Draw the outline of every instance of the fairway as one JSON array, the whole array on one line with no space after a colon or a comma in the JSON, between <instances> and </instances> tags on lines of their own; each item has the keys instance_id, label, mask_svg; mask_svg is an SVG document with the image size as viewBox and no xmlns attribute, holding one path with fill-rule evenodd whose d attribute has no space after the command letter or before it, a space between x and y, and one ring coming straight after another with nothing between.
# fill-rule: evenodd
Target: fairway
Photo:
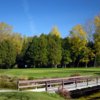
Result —
<instances>
[{"instance_id":1,"label":"fairway","mask_svg":"<svg viewBox=\"0 0 100 100\"><path fill-rule=\"evenodd\" d=\"M0 75L5 75L14 76L18 78L26 78L33 79L48 78L53 78L66 77L77 74L82 75L94 75L92 76L100 75L100 68L58 68L60 69L52 68L53 69L48 68L42 69L44 68L40 69L36 69L32 68L34 69L5 69L7 70L3 69L0 69Z\"/></svg>"}]
</instances>

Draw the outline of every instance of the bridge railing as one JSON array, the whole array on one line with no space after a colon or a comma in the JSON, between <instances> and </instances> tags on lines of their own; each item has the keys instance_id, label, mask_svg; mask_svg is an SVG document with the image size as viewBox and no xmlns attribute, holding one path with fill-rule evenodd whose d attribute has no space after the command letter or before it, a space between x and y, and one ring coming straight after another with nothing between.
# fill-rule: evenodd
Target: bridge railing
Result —
<instances>
[{"instance_id":1,"label":"bridge railing","mask_svg":"<svg viewBox=\"0 0 100 100\"><path fill-rule=\"evenodd\" d=\"M28 89L32 88L31 89L41 88L45 88L45 91L49 91L47 90L52 87L53 88L57 87L61 87L62 89L66 86L72 84L73 84L75 85L73 86L77 88L79 83L86 82L87 87L88 86L90 81L96 80L95 81L97 85L99 82L99 77L87 76L77 76L75 77L62 78L58 78L44 79L30 80L18 80L18 83L17 84L18 90Z\"/></svg>"}]
</instances>

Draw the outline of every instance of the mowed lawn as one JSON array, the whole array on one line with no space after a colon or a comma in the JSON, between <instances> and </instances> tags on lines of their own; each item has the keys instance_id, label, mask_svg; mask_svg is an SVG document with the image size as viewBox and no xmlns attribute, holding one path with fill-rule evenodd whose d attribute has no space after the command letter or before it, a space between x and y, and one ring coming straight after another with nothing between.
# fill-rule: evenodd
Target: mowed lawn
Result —
<instances>
[{"instance_id":1,"label":"mowed lawn","mask_svg":"<svg viewBox=\"0 0 100 100\"><path fill-rule=\"evenodd\" d=\"M13 93L0 93L0 100L63 100L65 99L61 97L57 94L49 93L41 92L43 93L28 92L15 92Z\"/></svg>"},{"instance_id":2,"label":"mowed lawn","mask_svg":"<svg viewBox=\"0 0 100 100\"><path fill-rule=\"evenodd\" d=\"M0 75L6 75L18 77L19 79L20 77L24 78L22 77L26 78L24 77L28 78L26 77L34 79L47 78L51 78L66 77L70 76L74 74L78 75L76 74L85 75L94 75L92 76L100 75L100 68L57 68L59 69L55 68L48 68L42 69L44 68L40 69L30 68L32 69L0 69Z\"/></svg>"}]
</instances>

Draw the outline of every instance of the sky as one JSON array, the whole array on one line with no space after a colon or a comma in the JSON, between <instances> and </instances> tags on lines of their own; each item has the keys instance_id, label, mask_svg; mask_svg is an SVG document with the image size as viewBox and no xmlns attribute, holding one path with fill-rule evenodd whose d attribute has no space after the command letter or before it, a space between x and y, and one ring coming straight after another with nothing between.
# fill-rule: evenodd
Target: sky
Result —
<instances>
[{"instance_id":1,"label":"sky","mask_svg":"<svg viewBox=\"0 0 100 100\"><path fill-rule=\"evenodd\" d=\"M0 22L4 22L12 26L13 26L13 31L16 32L20 33L23 35L30 36L39 35L42 33L48 34L54 26L57 26L60 32L62 37L65 37L69 35L69 32L72 28L73 27L78 24L82 24L82 25L88 20L89 20L93 19L96 15L100 14L100 0L0 0Z\"/></svg>"}]
</instances>

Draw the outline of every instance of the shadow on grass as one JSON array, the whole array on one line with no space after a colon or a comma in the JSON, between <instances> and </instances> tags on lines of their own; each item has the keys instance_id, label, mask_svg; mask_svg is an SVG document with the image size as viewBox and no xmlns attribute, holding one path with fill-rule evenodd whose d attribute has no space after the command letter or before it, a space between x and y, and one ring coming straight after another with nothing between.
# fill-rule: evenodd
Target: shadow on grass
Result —
<instances>
[{"instance_id":1,"label":"shadow on grass","mask_svg":"<svg viewBox=\"0 0 100 100\"><path fill-rule=\"evenodd\" d=\"M100 74L100 72L96 72L98 73L93 73L99 76Z\"/></svg>"}]
</instances>

